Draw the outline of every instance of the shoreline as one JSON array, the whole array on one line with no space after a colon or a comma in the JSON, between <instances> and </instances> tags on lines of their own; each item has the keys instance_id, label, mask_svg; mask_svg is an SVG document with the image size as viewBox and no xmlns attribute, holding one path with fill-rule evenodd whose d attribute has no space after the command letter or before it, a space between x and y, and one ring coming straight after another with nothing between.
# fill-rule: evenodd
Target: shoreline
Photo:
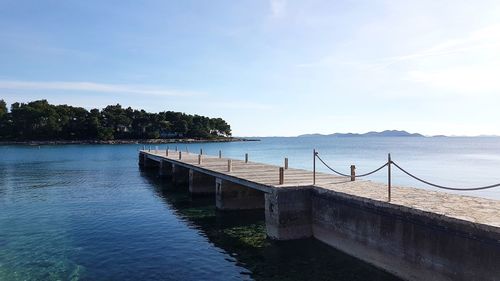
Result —
<instances>
[{"instance_id":1,"label":"shoreline","mask_svg":"<svg viewBox=\"0 0 500 281\"><path fill-rule=\"evenodd\" d=\"M57 145L80 144L111 144L109 145L118 144L158 144L181 143L199 143L222 142L230 142L253 141L260 141L259 139L239 138L229 137L231 138L204 139L195 139L191 138L177 139L130 139L108 140L60 140L38 141L0 141L0 145L27 145L31 146L42 145Z\"/></svg>"}]
</instances>

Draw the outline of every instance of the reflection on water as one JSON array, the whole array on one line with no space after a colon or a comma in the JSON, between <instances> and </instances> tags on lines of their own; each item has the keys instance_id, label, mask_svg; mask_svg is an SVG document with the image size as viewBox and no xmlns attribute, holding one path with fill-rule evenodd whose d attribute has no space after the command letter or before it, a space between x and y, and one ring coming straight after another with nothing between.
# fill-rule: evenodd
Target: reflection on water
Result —
<instances>
[{"instance_id":1,"label":"reflection on water","mask_svg":"<svg viewBox=\"0 0 500 281\"><path fill-rule=\"evenodd\" d=\"M395 277L357 259L336 250L314 239L306 239L291 241L273 241L266 238L264 210L222 212L216 210L214 196L194 197L189 194L186 186L173 186L168 179L160 179L156 177L156 173L142 173L154 187L155 191L162 197L169 206L176 210L177 214L181 218L193 228L199 230L201 234L207 237L212 244L228 253L236 260L239 265L249 270L241 273L250 275L254 280L400 280Z\"/></svg>"},{"instance_id":2,"label":"reflection on water","mask_svg":"<svg viewBox=\"0 0 500 281\"><path fill-rule=\"evenodd\" d=\"M137 145L70 145L66 146L43 146L39 149L27 146L0 146L0 280L249 280L395 280L390 275L333 249L313 239L300 241L274 242L266 239L263 212L216 212L213 198L190 198L186 187L175 187L167 180L158 179L156 173L144 173L137 168ZM239 143L239 152L245 151L258 143ZM217 144L228 148L236 144Z\"/></svg>"}]
</instances>

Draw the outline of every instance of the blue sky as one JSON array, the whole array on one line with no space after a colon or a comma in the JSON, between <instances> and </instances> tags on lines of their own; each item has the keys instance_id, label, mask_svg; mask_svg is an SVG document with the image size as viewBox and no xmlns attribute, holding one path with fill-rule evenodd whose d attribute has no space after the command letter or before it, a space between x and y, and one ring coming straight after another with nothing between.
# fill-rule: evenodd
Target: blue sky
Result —
<instances>
[{"instance_id":1,"label":"blue sky","mask_svg":"<svg viewBox=\"0 0 500 281\"><path fill-rule=\"evenodd\" d=\"M388 0L312 1L277 0L223 1L102 1L0 0L0 97L9 103L46 98L52 103L76 105L91 108L117 103L156 112L166 110L180 111L224 118L231 124L236 136L291 136L304 133L363 132L373 130L400 129L427 134L471 135L486 134L500 134L500 77L500 1L425 0L405 1Z\"/></svg>"}]
</instances>

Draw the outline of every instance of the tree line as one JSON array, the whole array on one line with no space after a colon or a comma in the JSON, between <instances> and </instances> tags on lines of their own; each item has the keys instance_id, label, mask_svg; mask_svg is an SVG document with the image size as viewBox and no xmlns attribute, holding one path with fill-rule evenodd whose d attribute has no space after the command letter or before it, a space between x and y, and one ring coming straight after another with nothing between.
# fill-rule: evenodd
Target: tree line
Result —
<instances>
[{"instance_id":1,"label":"tree line","mask_svg":"<svg viewBox=\"0 0 500 281\"><path fill-rule=\"evenodd\" d=\"M156 113L150 113L143 110L137 110L130 107L124 108L119 104L106 106L103 110L93 109L89 111L84 108L65 105L50 105L47 100L39 100L26 103L13 103L8 111L6 101L0 99L0 140L9 141L73 140L107 140L175 138L202 138L207 139L231 136L231 129L229 124L221 118L212 118L196 115L191 115L179 112L167 111Z\"/></svg>"}]
</instances>

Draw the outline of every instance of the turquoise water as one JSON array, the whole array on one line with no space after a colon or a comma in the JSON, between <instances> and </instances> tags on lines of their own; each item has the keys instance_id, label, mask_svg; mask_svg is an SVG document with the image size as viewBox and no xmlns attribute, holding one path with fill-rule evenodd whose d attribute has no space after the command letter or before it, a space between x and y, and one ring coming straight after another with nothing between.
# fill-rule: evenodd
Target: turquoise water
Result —
<instances>
[{"instance_id":1,"label":"turquoise water","mask_svg":"<svg viewBox=\"0 0 500 281\"><path fill-rule=\"evenodd\" d=\"M273 242L265 238L263 212L221 214L215 210L213 198L192 198L187 194L185 186L172 186L168 181L158 179L155 173L140 171L137 165L137 145L70 145L66 146L0 146L0 280L281 280L391 280L396 278L312 239L288 242ZM475 185L499 181L500 147L498 139L409 139L387 138L372 139L286 138L266 138L259 142L222 143L178 145L179 149L197 151L202 147L208 154L216 154L221 148L224 155L243 159L244 153L249 152L251 160L279 164L285 156L289 157L291 167L310 168L312 161L312 148L316 147L327 161L347 172L349 164L356 164L359 172L373 168L385 160L386 152L391 152L394 160L421 176L448 184ZM397 174L395 182L404 185L415 185L412 180ZM498 189L474 194L480 196L500 198ZM385 181L384 173L371 179Z\"/></svg>"}]
</instances>

